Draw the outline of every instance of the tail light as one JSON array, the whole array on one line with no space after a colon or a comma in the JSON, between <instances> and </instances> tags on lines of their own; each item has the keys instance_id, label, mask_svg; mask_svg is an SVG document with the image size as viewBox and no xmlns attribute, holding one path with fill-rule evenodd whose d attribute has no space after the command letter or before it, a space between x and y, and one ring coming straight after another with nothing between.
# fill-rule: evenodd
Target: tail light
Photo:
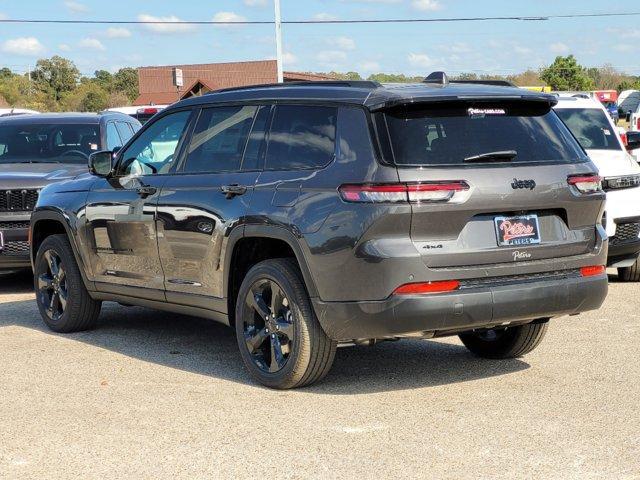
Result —
<instances>
[{"instance_id":1,"label":"tail light","mask_svg":"<svg viewBox=\"0 0 640 480\"><path fill-rule=\"evenodd\" d=\"M580 175L570 176L567 180L568 184L573 186L581 193L585 194L594 193L602 190L602 179L600 176L593 174L587 174L585 175Z\"/></svg>"},{"instance_id":2,"label":"tail light","mask_svg":"<svg viewBox=\"0 0 640 480\"><path fill-rule=\"evenodd\" d=\"M627 135L625 132L621 132L623 133L620 133L620 137L624 147L626 147L628 144Z\"/></svg>"},{"instance_id":3,"label":"tail light","mask_svg":"<svg viewBox=\"0 0 640 480\"><path fill-rule=\"evenodd\" d=\"M158 109L156 108L141 108L137 110L137 114L142 115L155 115L158 111Z\"/></svg>"},{"instance_id":4,"label":"tail light","mask_svg":"<svg viewBox=\"0 0 640 480\"><path fill-rule=\"evenodd\" d=\"M428 294L448 292L456 290L459 288L459 281L453 280L449 280L445 281L424 282L414 283L410 283L402 285L393 292L394 295L411 295Z\"/></svg>"},{"instance_id":5,"label":"tail light","mask_svg":"<svg viewBox=\"0 0 640 480\"><path fill-rule=\"evenodd\" d=\"M589 277L601 275L606 273L606 267L603 265L594 265L596 266L591 266L581 267L580 272L582 277Z\"/></svg>"},{"instance_id":6,"label":"tail light","mask_svg":"<svg viewBox=\"0 0 640 480\"><path fill-rule=\"evenodd\" d=\"M639 130L640 130L640 117L638 117L636 121L636 129Z\"/></svg>"},{"instance_id":7,"label":"tail light","mask_svg":"<svg viewBox=\"0 0 640 480\"><path fill-rule=\"evenodd\" d=\"M345 202L368 203L400 203L409 202L413 203L430 202L447 202L453 199L456 193L469 190L469 185L464 181L444 181L439 182L384 184L351 184L339 186L339 191L342 198Z\"/></svg>"}]
</instances>

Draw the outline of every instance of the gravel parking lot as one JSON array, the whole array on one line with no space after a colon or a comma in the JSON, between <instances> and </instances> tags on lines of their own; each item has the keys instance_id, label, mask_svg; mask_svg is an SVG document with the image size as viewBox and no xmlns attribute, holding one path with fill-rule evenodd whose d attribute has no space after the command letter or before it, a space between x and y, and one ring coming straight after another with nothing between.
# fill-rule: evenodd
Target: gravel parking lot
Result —
<instances>
[{"instance_id":1,"label":"gravel parking lot","mask_svg":"<svg viewBox=\"0 0 640 480\"><path fill-rule=\"evenodd\" d=\"M54 334L44 328L34 304L29 278L23 275L0 279L0 387L0 478L301 478L517 478L640 479L640 285L616 283L613 276L608 300L600 311L554 321L542 346L523 359L502 362L476 359L455 339L385 343L377 346L339 349L333 370L321 384L297 391L270 391L251 382L244 371L231 330L204 320L112 304L105 305L97 330L71 335Z\"/></svg>"}]
</instances>

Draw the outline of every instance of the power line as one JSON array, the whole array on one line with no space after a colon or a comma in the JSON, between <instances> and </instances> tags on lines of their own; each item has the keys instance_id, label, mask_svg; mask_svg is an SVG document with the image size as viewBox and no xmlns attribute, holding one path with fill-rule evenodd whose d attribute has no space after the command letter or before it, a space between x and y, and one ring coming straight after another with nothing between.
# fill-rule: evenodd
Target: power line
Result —
<instances>
[{"instance_id":1,"label":"power line","mask_svg":"<svg viewBox=\"0 0 640 480\"><path fill-rule=\"evenodd\" d=\"M640 16L640 12L626 12L624 13L593 13L535 16L498 16L476 17L452 17L405 19L353 19L341 20L337 19L309 20L283 20L282 24L296 25L315 24L367 24L390 23L431 23L454 22L501 21L547 21L555 19L568 19ZM0 19L0 23L9 24L24 24L28 23L37 24L94 24L149 25L219 25L223 26L242 25L272 25L276 22L270 20L260 21L245 20L241 21L227 21L159 20L78 20L32 19L6 19Z\"/></svg>"}]
</instances>

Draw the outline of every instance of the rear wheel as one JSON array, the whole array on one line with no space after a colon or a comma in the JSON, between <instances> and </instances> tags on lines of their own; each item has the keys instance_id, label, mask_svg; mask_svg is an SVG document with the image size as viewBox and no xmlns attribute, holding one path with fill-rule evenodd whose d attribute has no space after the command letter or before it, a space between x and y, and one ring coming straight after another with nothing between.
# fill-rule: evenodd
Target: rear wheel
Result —
<instances>
[{"instance_id":1,"label":"rear wheel","mask_svg":"<svg viewBox=\"0 0 640 480\"><path fill-rule=\"evenodd\" d=\"M89 329L94 325L100 313L101 303L92 299L86 289L68 239L65 235L53 235L45 239L39 249L35 259L34 276L34 284L38 308L44 321L50 329L62 333L67 333Z\"/></svg>"},{"instance_id":2,"label":"rear wheel","mask_svg":"<svg viewBox=\"0 0 640 480\"><path fill-rule=\"evenodd\" d=\"M544 337L548 328L548 322L539 322L512 327L499 329L492 329L475 332L464 333L459 335L462 342L471 352L480 357L494 359L503 359L519 357L528 353L535 349L540 343Z\"/></svg>"},{"instance_id":3,"label":"rear wheel","mask_svg":"<svg viewBox=\"0 0 640 480\"><path fill-rule=\"evenodd\" d=\"M236 331L238 344L244 364L254 378L265 386L281 389L295 388L316 382L327 374L335 357L336 343L327 337L315 316L297 264L292 259L274 259L261 262L251 268L244 279L238 294L236 308Z\"/></svg>"},{"instance_id":4,"label":"rear wheel","mask_svg":"<svg viewBox=\"0 0 640 480\"><path fill-rule=\"evenodd\" d=\"M625 282L636 282L640 281L640 272L639 259L636 259L635 263L629 267L618 268L618 276L620 281Z\"/></svg>"}]
</instances>

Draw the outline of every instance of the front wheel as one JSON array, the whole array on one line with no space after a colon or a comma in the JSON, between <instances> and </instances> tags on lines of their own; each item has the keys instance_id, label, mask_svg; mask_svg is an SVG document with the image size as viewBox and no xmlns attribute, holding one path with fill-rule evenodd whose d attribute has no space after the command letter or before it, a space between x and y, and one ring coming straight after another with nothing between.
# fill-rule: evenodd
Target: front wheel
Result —
<instances>
[{"instance_id":1,"label":"front wheel","mask_svg":"<svg viewBox=\"0 0 640 480\"><path fill-rule=\"evenodd\" d=\"M37 253L34 264L34 284L38 308L44 321L51 330L62 333L69 333L89 329L94 325L99 315L101 307L101 302L93 300L86 289L82 279L80 271L68 239L65 235L51 235L44 240Z\"/></svg>"},{"instance_id":2,"label":"front wheel","mask_svg":"<svg viewBox=\"0 0 640 480\"><path fill-rule=\"evenodd\" d=\"M538 322L517 326L498 329L491 329L474 332L469 332L458 335L462 342L471 352L480 357L494 359L499 359L516 358L524 355L532 351L540 344L546 333L548 328L548 321L536 321Z\"/></svg>"},{"instance_id":3,"label":"front wheel","mask_svg":"<svg viewBox=\"0 0 640 480\"><path fill-rule=\"evenodd\" d=\"M280 389L294 388L311 384L321 379L329 372L335 356L336 343L327 337L320 325L313 310L299 268L293 259L273 259L261 262L250 269L243 281L237 297L235 324L238 344L244 364L254 378L265 386Z\"/></svg>"}]
</instances>

